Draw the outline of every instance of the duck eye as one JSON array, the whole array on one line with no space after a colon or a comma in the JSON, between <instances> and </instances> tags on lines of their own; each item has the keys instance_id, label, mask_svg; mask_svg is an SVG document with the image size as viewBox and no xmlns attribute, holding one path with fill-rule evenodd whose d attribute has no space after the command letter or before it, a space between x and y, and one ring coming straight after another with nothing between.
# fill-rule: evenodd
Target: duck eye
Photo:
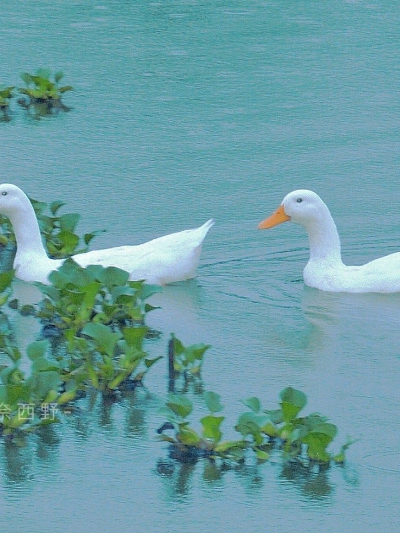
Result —
<instances>
[{"instance_id":1,"label":"duck eye","mask_svg":"<svg viewBox=\"0 0 400 533\"><path fill-rule=\"evenodd\" d=\"M296 203L301 203L303 200L301 197L299 199L298 197L296 201L298 202Z\"/></svg>"},{"instance_id":2,"label":"duck eye","mask_svg":"<svg viewBox=\"0 0 400 533\"><path fill-rule=\"evenodd\" d=\"M5 192L4 190L2 193L3 196L6 196L7 194L6 190Z\"/></svg>"}]
</instances>

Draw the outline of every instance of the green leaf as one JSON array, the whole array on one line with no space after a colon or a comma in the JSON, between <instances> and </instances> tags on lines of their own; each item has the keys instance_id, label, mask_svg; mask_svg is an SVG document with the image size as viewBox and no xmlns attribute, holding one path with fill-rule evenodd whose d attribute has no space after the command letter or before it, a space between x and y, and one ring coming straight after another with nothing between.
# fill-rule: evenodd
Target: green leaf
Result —
<instances>
[{"instance_id":1,"label":"green leaf","mask_svg":"<svg viewBox=\"0 0 400 533\"><path fill-rule=\"evenodd\" d=\"M28 345L27 350L28 357L33 361L38 358L42 358L45 354L49 346L49 341L47 340L44 340L40 341L36 341Z\"/></svg>"},{"instance_id":2,"label":"green leaf","mask_svg":"<svg viewBox=\"0 0 400 533\"><path fill-rule=\"evenodd\" d=\"M193 429L189 427L182 427L179 432L177 436L178 440L183 444L189 446L194 446L200 442L201 442L201 439L194 429Z\"/></svg>"},{"instance_id":3,"label":"green leaf","mask_svg":"<svg viewBox=\"0 0 400 533\"><path fill-rule=\"evenodd\" d=\"M50 77L51 76L51 72L50 69L38 68L40 69L37 69L35 78L43 78L43 83L46 83Z\"/></svg>"},{"instance_id":4,"label":"green leaf","mask_svg":"<svg viewBox=\"0 0 400 533\"><path fill-rule=\"evenodd\" d=\"M283 417L285 422L289 422L293 420L297 415L302 408L306 405L307 401L306 395L300 391L295 389L289 386L280 393L281 400L282 400L280 404L282 409Z\"/></svg>"},{"instance_id":5,"label":"green leaf","mask_svg":"<svg viewBox=\"0 0 400 533\"><path fill-rule=\"evenodd\" d=\"M14 278L14 269L10 271L2 272L0 275L0 292L2 292L9 288Z\"/></svg>"},{"instance_id":6,"label":"green leaf","mask_svg":"<svg viewBox=\"0 0 400 533\"><path fill-rule=\"evenodd\" d=\"M256 447L254 449L255 453L256 451L256 456L258 461L263 462L267 461L269 459L270 455L269 453Z\"/></svg>"},{"instance_id":7,"label":"green leaf","mask_svg":"<svg viewBox=\"0 0 400 533\"><path fill-rule=\"evenodd\" d=\"M80 219L80 215L76 213L69 213L63 215L59 218L60 228L65 231L74 232L76 225Z\"/></svg>"},{"instance_id":8,"label":"green leaf","mask_svg":"<svg viewBox=\"0 0 400 533\"><path fill-rule=\"evenodd\" d=\"M97 279L105 285L109 290L114 287L117 286L125 285L129 278L129 273L123 270L116 267L107 267L98 272Z\"/></svg>"},{"instance_id":9,"label":"green leaf","mask_svg":"<svg viewBox=\"0 0 400 533\"><path fill-rule=\"evenodd\" d=\"M215 443L219 442L222 436L222 433L219 428L222 422L225 418L224 416L219 417L209 415L204 417L200 421L203 426L203 435L205 438L213 440Z\"/></svg>"},{"instance_id":10,"label":"green leaf","mask_svg":"<svg viewBox=\"0 0 400 533\"><path fill-rule=\"evenodd\" d=\"M242 403L248 407L253 411L257 413L258 412L261 410L261 404L260 400L256 397L252 397L242 401Z\"/></svg>"},{"instance_id":11,"label":"green leaf","mask_svg":"<svg viewBox=\"0 0 400 533\"><path fill-rule=\"evenodd\" d=\"M191 412L193 408L192 403L186 396L172 393L168 393L167 400L166 404L174 413L182 418L186 418Z\"/></svg>"},{"instance_id":12,"label":"green leaf","mask_svg":"<svg viewBox=\"0 0 400 533\"><path fill-rule=\"evenodd\" d=\"M57 83L62 79L64 75L62 71L59 71L55 73L54 78L56 82Z\"/></svg>"},{"instance_id":13,"label":"green leaf","mask_svg":"<svg viewBox=\"0 0 400 533\"><path fill-rule=\"evenodd\" d=\"M130 347L135 347L138 351L142 350L143 341L148 331L148 326L139 326L141 327L122 328L122 333L125 340Z\"/></svg>"},{"instance_id":14,"label":"green leaf","mask_svg":"<svg viewBox=\"0 0 400 533\"><path fill-rule=\"evenodd\" d=\"M65 203L59 200L56 200L51 203L49 207L50 207L50 210L53 215L56 215L57 211L63 206L65 205Z\"/></svg>"},{"instance_id":15,"label":"green leaf","mask_svg":"<svg viewBox=\"0 0 400 533\"><path fill-rule=\"evenodd\" d=\"M204 394L204 398L206 405L210 412L214 413L222 410L223 406L220 402L220 395L211 391L206 391Z\"/></svg>"},{"instance_id":16,"label":"green leaf","mask_svg":"<svg viewBox=\"0 0 400 533\"><path fill-rule=\"evenodd\" d=\"M82 334L83 334L95 340L97 347L101 353L104 353L111 357L113 356L116 343L121 337L121 333L117 332L113 332L110 328L102 324L87 323L82 330Z\"/></svg>"},{"instance_id":17,"label":"green leaf","mask_svg":"<svg viewBox=\"0 0 400 533\"><path fill-rule=\"evenodd\" d=\"M26 72L22 73L21 72L21 77L24 82L28 85L32 82L32 78L30 74Z\"/></svg>"},{"instance_id":18,"label":"green leaf","mask_svg":"<svg viewBox=\"0 0 400 533\"><path fill-rule=\"evenodd\" d=\"M64 86L60 88L59 87L59 92L62 94L68 91L74 90L73 89L73 87L69 85L68 86Z\"/></svg>"}]
</instances>

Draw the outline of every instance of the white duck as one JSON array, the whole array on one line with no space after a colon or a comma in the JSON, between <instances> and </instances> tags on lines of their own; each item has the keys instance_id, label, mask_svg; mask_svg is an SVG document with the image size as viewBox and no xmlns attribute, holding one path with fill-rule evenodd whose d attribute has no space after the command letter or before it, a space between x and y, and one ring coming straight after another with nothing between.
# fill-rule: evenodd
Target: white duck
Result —
<instances>
[{"instance_id":1,"label":"white duck","mask_svg":"<svg viewBox=\"0 0 400 533\"><path fill-rule=\"evenodd\" d=\"M124 246L92 251L72 256L74 260L83 267L94 264L99 264L105 267L114 266L130 272L130 280L144 280L150 283L163 285L174 282L186 280L194 277L199 263L203 240L214 222L211 218L201 227L167 235L139 245ZM24 281L48 283L48 274L60 267L65 259L52 259L47 256L41 237L38 221L30 200L20 188L12 184L0 184L0 213L8 217L12 224L16 238L17 248L14 264L16 276Z\"/></svg>"},{"instance_id":2,"label":"white duck","mask_svg":"<svg viewBox=\"0 0 400 533\"><path fill-rule=\"evenodd\" d=\"M303 273L305 284L321 290L335 292L363 293L370 292L389 293L400 292L400 252L395 253L382 257L360 266L347 266L342 262L340 238L334 221L327 206L317 194L309 190L297 190L288 194L274 213L259 224L258 229L267 229L289 220L302 225L307 231L310 249L310 257Z\"/></svg>"}]
</instances>

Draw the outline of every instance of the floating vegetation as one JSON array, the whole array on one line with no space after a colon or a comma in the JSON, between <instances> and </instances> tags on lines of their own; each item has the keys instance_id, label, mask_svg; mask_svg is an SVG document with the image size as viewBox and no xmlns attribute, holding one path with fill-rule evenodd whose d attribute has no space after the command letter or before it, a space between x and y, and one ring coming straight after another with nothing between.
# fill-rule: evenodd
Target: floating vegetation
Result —
<instances>
[{"instance_id":1,"label":"floating vegetation","mask_svg":"<svg viewBox=\"0 0 400 533\"><path fill-rule=\"evenodd\" d=\"M190 426L187 418L193 410L193 404L186 395L169 393L165 406L159 412L167 419L168 423L163 425L159 430L159 439L171 443L175 448L175 455L181 455L183 460L189 457L206 457L215 458L220 457L240 460L244 459L244 450L247 446L246 440L242 439L234 441L222 441L222 433L220 427L225 417L215 415L223 409L220 401L220 395L207 390L204 394L204 400L209 413L200 419L202 430L198 432ZM163 432L173 428L174 436L167 435Z\"/></svg>"},{"instance_id":2,"label":"floating vegetation","mask_svg":"<svg viewBox=\"0 0 400 533\"><path fill-rule=\"evenodd\" d=\"M95 231L91 233L87 233L81 238L76 232L76 227L80 219L80 215L76 213L59 214L59 210L66 204L58 200L49 204L30 198L38 220L43 240L49 256L53 258L64 258L78 253L87 252L92 239L105 230ZM0 215L0 244L4 246L8 244L15 245L15 237L12 225L9 219L5 215Z\"/></svg>"},{"instance_id":3,"label":"floating vegetation","mask_svg":"<svg viewBox=\"0 0 400 533\"><path fill-rule=\"evenodd\" d=\"M60 87L59 84L64 75L61 71L54 73L54 81L51 80L51 71L48 69L38 69L35 74L25 72L21 74L21 78L25 83L25 87L19 88L18 92L26 97L18 100L19 104L30 112L35 118L39 118L56 114L60 111L68 111L71 109L62 102L62 96L68 91L74 90L72 86L68 85Z\"/></svg>"},{"instance_id":4,"label":"floating vegetation","mask_svg":"<svg viewBox=\"0 0 400 533\"><path fill-rule=\"evenodd\" d=\"M210 347L210 345L202 344L196 344L185 347L181 341L172 334L168 344L168 359L169 381L169 391L175 391L176 382L181 376L183 379L183 390L186 391L189 383L197 381L201 386L201 378L200 374L203 362L204 354Z\"/></svg>"},{"instance_id":5,"label":"floating vegetation","mask_svg":"<svg viewBox=\"0 0 400 533\"><path fill-rule=\"evenodd\" d=\"M297 416L306 403L306 396L301 391L288 387L281 392L280 408L275 410L262 410L260 400L254 396L242 402L252 410L240 415L235 428L243 437L238 440L222 440L222 432L220 428L225 417L216 415L222 408L219 395L212 392L204 392L204 398L209 414L199 420L203 430L197 431L190 426L187 417L192 413L193 405L187 396L169 393L165 406L159 411L169 421L159 429L159 439L169 442L175 448L174 457L179 457L183 460L195 457L203 457L229 459L240 461L245 460L245 450L253 450L258 461L267 461L274 450L281 450L284 461L295 461L307 466L316 464L343 463L345 459L345 451L351 445L350 441L343 445L339 453L334 455L327 450L337 433L337 426L328 422L326 418L316 413L303 417ZM165 434L165 431L173 429L173 436Z\"/></svg>"},{"instance_id":6,"label":"floating vegetation","mask_svg":"<svg viewBox=\"0 0 400 533\"><path fill-rule=\"evenodd\" d=\"M13 92L16 87L10 86L6 87L4 86L0 86L0 121L6 122L10 121L10 118L8 112L11 98L13 98Z\"/></svg>"}]
</instances>

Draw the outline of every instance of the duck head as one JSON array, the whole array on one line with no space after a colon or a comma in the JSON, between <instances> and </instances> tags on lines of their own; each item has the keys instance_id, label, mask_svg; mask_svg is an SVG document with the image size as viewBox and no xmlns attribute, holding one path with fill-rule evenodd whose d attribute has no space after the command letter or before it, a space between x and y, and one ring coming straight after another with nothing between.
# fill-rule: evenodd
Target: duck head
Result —
<instances>
[{"instance_id":1,"label":"duck head","mask_svg":"<svg viewBox=\"0 0 400 533\"><path fill-rule=\"evenodd\" d=\"M24 192L18 187L12 184L0 184L0 214L4 215L10 218L12 218L15 213L19 212L26 203L28 199Z\"/></svg>"},{"instance_id":2,"label":"duck head","mask_svg":"<svg viewBox=\"0 0 400 533\"><path fill-rule=\"evenodd\" d=\"M258 224L258 229L268 229L273 227L286 221L291 221L302 225L306 227L312 222L318 221L327 212L328 208L317 194L310 190L302 189L292 192L286 195L281 204L274 213Z\"/></svg>"}]
</instances>

